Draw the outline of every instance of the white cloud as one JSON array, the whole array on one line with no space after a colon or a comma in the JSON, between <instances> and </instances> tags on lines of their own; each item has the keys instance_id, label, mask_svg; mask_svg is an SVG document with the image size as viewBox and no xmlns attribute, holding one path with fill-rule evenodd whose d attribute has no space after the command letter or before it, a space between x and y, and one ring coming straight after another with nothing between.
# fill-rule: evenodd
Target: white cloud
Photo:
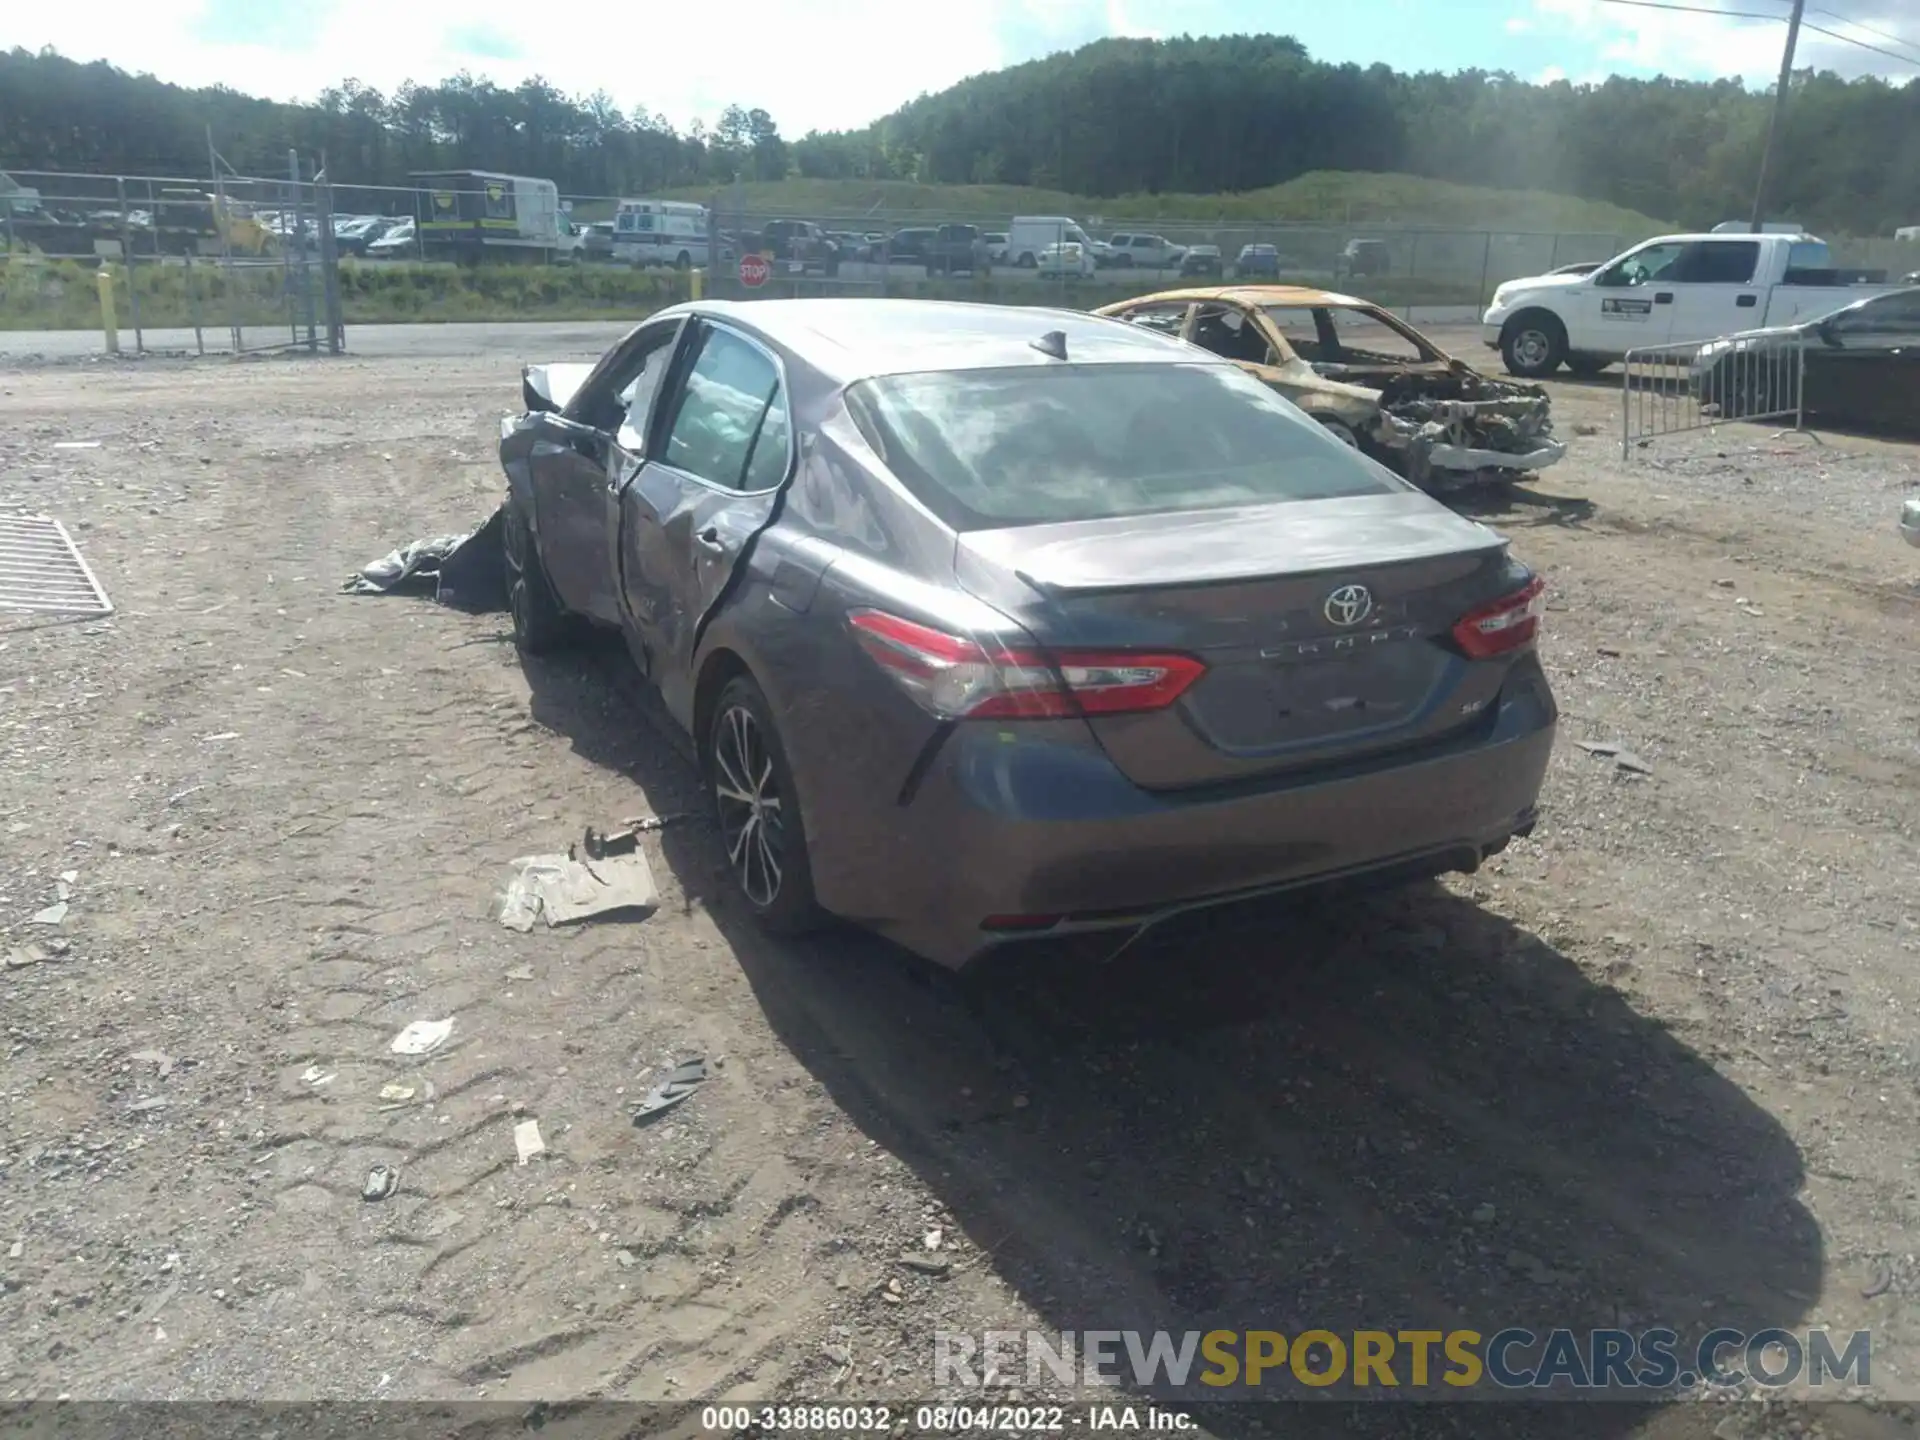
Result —
<instances>
[{"instance_id":1,"label":"white cloud","mask_svg":"<svg viewBox=\"0 0 1920 1440\"><path fill-rule=\"evenodd\" d=\"M1615 70L1638 74L1665 73L1685 78L1738 77L1757 85L1770 85L1777 76L1785 34L1785 9L1777 21L1607 4L1600 0L1533 0L1540 31L1576 39ZM1920 74L1920 19L1910 0L1879 0L1880 7L1903 6L1902 16L1861 9L1854 19L1904 39L1916 58L1911 64L1804 29L1796 53L1796 68L1834 69L1845 75L1877 74L1898 81ZM1726 0L1688 0L1707 7L1752 11L1752 3L1731 4ZM1855 29L1854 37L1897 51L1903 48ZM1848 28L1809 12L1808 23L1836 30Z\"/></svg>"},{"instance_id":2,"label":"white cloud","mask_svg":"<svg viewBox=\"0 0 1920 1440\"><path fill-rule=\"evenodd\" d=\"M1505 24L1505 29L1508 34L1519 35L1531 32L1534 28L1534 22L1526 16L1516 15L1507 17Z\"/></svg>"},{"instance_id":3,"label":"white cloud","mask_svg":"<svg viewBox=\"0 0 1920 1440\"><path fill-rule=\"evenodd\" d=\"M1566 70L1557 65L1548 65L1534 77L1534 83L1542 85L1548 85L1567 79Z\"/></svg>"},{"instance_id":4,"label":"white cloud","mask_svg":"<svg viewBox=\"0 0 1920 1440\"><path fill-rule=\"evenodd\" d=\"M789 134L862 125L918 95L1022 57L1005 51L1009 27L1030 38L1056 29L1067 44L1105 32L1110 15L1126 19L1119 0L988 0L940 10L935 40L917 41L915 11L896 0L807 0L807 4L638 6L630 0L572 0L530 23L526 0L306 0L323 13L313 45L296 51L253 44L215 44L195 37L208 0L144 0L139 28L101 24L98 9L50 4L0 7L0 46L51 47L78 61L102 60L188 86L219 84L279 99L305 99L349 76L389 92L406 80L434 83L464 68L508 86L538 73L567 92L605 90L624 108L643 106L682 125L697 116L710 122L728 102L765 107ZM460 53L449 41L459 33L507 37L522 52L514 59Z\"/></svg>"}]
</instances>

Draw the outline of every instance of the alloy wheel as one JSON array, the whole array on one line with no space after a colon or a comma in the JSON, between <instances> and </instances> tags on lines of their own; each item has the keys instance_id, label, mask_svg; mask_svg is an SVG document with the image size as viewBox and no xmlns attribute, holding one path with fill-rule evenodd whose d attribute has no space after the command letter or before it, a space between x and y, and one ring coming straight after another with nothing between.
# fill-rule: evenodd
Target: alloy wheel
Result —
<instances>
[{"instance_id":1,"label":"alloy wheel","mask_svg":"<svg viewBox=\"0 0 1920 1440\"><path fill-rule=\"evenodd\" d=\"M758 909L769 908L779 896L783 878L781 859L785 849L784 812L770 749L757 717L745 705L733 704L723 711L716 722L713 743L713 784L722 834L730 865L747 899Z\"/></svg>"}]
</instances>

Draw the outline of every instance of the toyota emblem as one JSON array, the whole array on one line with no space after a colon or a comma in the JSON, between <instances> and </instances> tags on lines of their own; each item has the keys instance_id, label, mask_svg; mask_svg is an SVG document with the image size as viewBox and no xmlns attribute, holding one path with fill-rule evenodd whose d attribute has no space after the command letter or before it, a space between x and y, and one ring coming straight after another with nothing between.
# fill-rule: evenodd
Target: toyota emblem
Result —
<instances>
[{"instance_id":1,"label":"toyota emblem","mask_svg":"<svg viewBox=\"0 0 1920 1440\"><path fill-rule=\"evenodd\" d=\"M1326 598L1322 609L1328 621L1337 626L1350 627L1365 621L1373 611L1373 597L1366 587L1356 584L1347 584L1334 589Z\"/></svg>"}]
</instances>

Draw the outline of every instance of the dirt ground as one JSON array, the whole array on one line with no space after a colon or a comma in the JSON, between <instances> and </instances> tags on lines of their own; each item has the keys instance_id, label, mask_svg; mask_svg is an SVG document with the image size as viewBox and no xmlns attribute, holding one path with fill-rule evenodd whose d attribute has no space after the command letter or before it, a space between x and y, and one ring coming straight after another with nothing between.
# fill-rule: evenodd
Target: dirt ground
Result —
<instances>
[{"instance_id":1,"label":"dirt ground","mask_svg":"<svg viewBox=\"0 0 1920 1440\"><path fill-rule=\"evenodd\" d=\"M1920 1386L1920 1268L1912 1249L1920 1044L1920 700L1912 677L1920 559L1894 530L1917 452L1868 440L1731 430L1618 459L1612 390L1556 387L1573 455L1523 497L1480 506L1552 586L1544 649L1565 714L1537 833L1473 876L1390 895L1247 906L1151 934L1110 964L1082 950L1028 950L956 980L857 933L776 944L733 908L691 768L616 650L523 664L500 617L338 592L349 572L399 542L478 521L502 489L492 443L522 355L467 358L0 368L0 506L65 516L120 609L108 622L0 626L0 951L62 937L66 952L0 972L0 1397L647 1398L684 1422L702 1398L929 1397L933 1329L1378 1328L1871 1326L1874 1389L1906 1399ZM679 818L646 840L665 903L651 920L520 936L488 915L508 861L646 813ZM1638 1436L1767 1434L1759 1406L1598 1409L1539 1428L1474 1404L1439 1412L1368 1406L1370 1431ZM694 1099L646 1129L628 1111L673 1062L699 1053L717 1068ZM1907 1433L1892 1407L1819 1411L1820 1434ZM391 1053L403 1025L453 1016L452 1040L424 1060ZM1353 1434L1352 1413L1287 1411L1285 1434ZM1242 1405L1214 1433L1255 1434L1272 1407ZM517 1164L513 1129L537 1119L547 1153ZM398 1170L390 1199L361 1199L372 1165ZM69 873L61 926L29 925ZM1648 774L1576 742L1627 746Z\"/></svg>"}]
</instances>

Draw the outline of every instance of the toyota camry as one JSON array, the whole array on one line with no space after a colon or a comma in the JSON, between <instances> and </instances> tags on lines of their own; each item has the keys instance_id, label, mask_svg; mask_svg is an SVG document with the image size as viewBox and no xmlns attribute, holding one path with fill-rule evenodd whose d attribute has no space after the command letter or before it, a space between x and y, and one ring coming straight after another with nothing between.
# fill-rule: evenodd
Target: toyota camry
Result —
<instances>
[{"instance_id":1,"label":"toyota camry","mask_svg":"<svg viewBox=\"0 0 1920 1440\"><path fill-rule=\"evenodd\" d=\"M1543 586L1496 533L1456 515L1336 438L1232 362L1138 325L1063 311L895 300L797 299L683 304L643 322L596 364L527 366L520 414L502 421L507 574L514 635L525 652L553 650L590 625L618 630L669 711L694 736L728 862L744 905L770 930L793 933L835 916L867 926L940 963L957 966L1009 940L1091 929L1135 929L1198 906L1347 877L1398 879L1469 870L1532 828L1557 714L1536 650Z\"/></svg>"}]
</instances>

